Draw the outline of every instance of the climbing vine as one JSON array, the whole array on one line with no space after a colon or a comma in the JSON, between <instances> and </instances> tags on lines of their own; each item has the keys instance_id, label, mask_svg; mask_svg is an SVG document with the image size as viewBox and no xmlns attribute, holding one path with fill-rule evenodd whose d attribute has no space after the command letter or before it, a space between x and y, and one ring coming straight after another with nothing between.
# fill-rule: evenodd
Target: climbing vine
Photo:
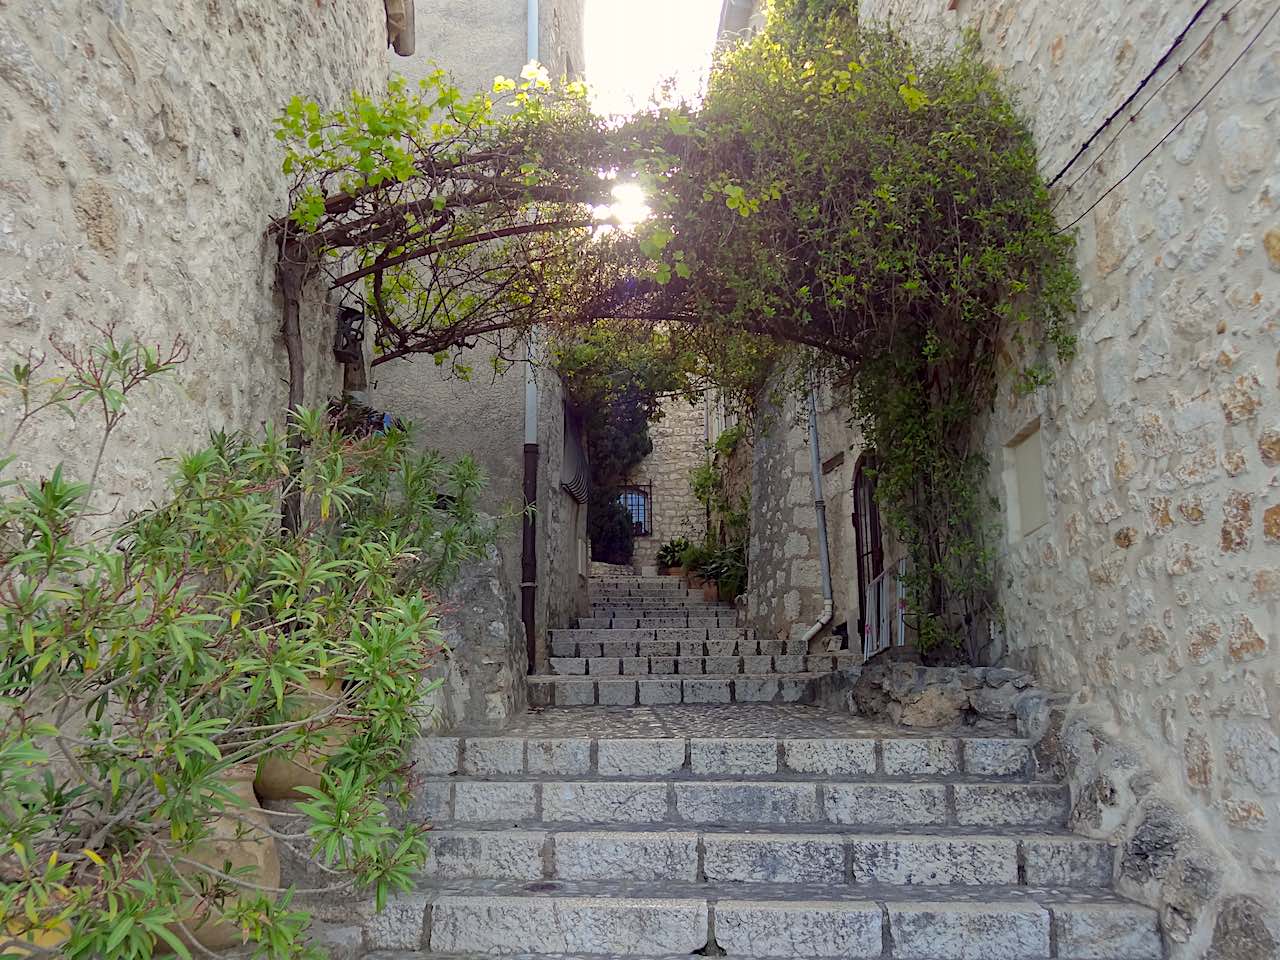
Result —
<instances>
[{"instance_id":1,"label":"climbing vine","mask_svg":"<svg viewBox=\"0 0 1280 960\"><path fill-rule=\"evenodd\" d=\"M689 394L695 387L691 356L681 352L661 330L600 322L559 335L552 343L553 361L564 382L569 402L582 419L590 468L591 489L588 501L588 533L594 558L603 562L622 564L631 562L634 536L632 518L619 499L624 481L630 472L653 450L648 426L662 417L661 400L670 395Z\"/></svg>"},{"instance_id":2,"label":"climbing vine","mask_svg":"<svg viewBox=\"0 0 1280 960\"><path fill-rule=\"evenodd\" d=\"M670 154L650 231L649 261L671 265L676 275L665 278L656 266L622 312L674 317L699 340L752 333L813 349L768 357L775 372L781 359L809 377L776 377L778 383L823 378L847 400L878 465L877 489L886 520L911 557L906 583L911 620L923 648L954 645L976 657L992 607L993 513L986 489L988 466L975 444L975 422L994 400L1000 358L1015 341L1031 362L1021 373L1022 388L1047 382L1054 361L1073 353L1070 321L1077 287L1070 237L1057 231L1031 137L1000 80L981 60L973 37L953 52L916 49L891 33L859 25L853 2L792 0L775 6L765 30L719 57L700 110L690 116L688 143Z\"/></svg>"},{"instance_id":3,"label":"climbing vine","mask_svg":"<svg viewBox=\"0 0 1280 960\"><path fill-rule=\"evenodd\" d=\"M719 55L700 106L663 107L613 125L593 116L576 86L557 91L536 70L469 100L441 77L327 114L304 102L291 105L279 127L296 182L290 216L280 221L287 343L296 326L297 263L322 264L334 284L358 291L373 309L376 363L417 352L437 353L544 322L581 330L602 318L649 323L696 359L700 369L736 399L757 391L783 363L829 383L845 396L878 462L878 490L886 518L911 558L906 592L921 645L956 644L976 656L984 620L992 616L992 514L984 459L975 446L975 421L994 399L1000 359L1015 345L1030 361L1020 373L1023 389L1048 382L1053 363L1074 350L1070 321L1077 287L1070 236L1057 231L1033 142L1001 79L983 63L974 37L952 51L915 48L890 32L860 25L853 0L777 0L763 31ZM652 216L633 232L600 229L613 178L634 180L647 191Z\"/></svg>"}]
</instances>

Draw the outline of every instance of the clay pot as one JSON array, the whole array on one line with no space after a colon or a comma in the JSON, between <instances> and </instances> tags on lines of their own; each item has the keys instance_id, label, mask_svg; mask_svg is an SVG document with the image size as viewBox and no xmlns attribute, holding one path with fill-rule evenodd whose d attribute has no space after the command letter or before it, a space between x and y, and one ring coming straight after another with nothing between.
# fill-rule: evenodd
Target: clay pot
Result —
<instances>
[{"instance_id":1,"label":"clay pot","mask_svg":"<svg viewBox=\"0 0 1280 960\"><path fill-rule=\"evenodd\" d=\"M670 576L679 577L685 577L687 570L682 566L670 567L668 572Z\"/></svg>"},{"instance_id":2,"label":"clay pot","mask_svg":"<svg viewBox=\"0 0 1280 960\"><path fill-rule=\"evenodd\" d=\"M61 946L69 937L71 933L71 924L67 921L63 921L50 930L30 930L23 934L18 933L19 925L11 924L9 930L9 935L20 939L20 942L28 945L33 948L48 950ZM6 956L30 956L32 951L19 946L7 948Z\"/></svg>"},{"instance_id":3,"label":"clay pot","mask_svg":"<svg viewBox=\"0 0 1280 960\"><path fill-rule=\"evenodd\" d=\"M275 751L264 756L260 761L254 786L259 797L265 800L298 800L308 798L297 791L299 787L319 788L322 781L322 770L327 759L340 748L349 736L349 724L335 721L325 725L324 743L289 756L282 751ZM341 684L331 680L313 679L308 681L309 692L301 698L303 705L295 716L302 717L318 712L330 705L341 692Z\"/></svg>"},{"instance_id":4,"label":"clay pot","mask_svg":"<svg viewBox=\"0 0 1280 960\"><path fill-rule=\"evenodd\" d=\"M691 590L701 589L706 582L704 577L698 572L689 572L687 576L688 585Z\"/></svg>"},{"instance_id":5,"label":"clay pot","mask_svg":"<svg viewBox=\"0 0 1280 960\"><path fill-rule=\"evenodd\" d=\"M234 868L252 867L242 878L263 887L279 887L281 871L275 840L266 833L253 829L253 824L266 828L269 822L254 793L254 764L242 764L228 769L224 775L226 785L242 804L234 810L235 816L220 817L211 823L209 836L183 855L187 859L197 861L221 872L227 862ZM222 919L223 912L215 905L191 899L188 904L189 913L182 926L176 925L170 929L188 946L193 940L209 950L220 950L242 945L239 927ZM181 864L180 871L189 877L199 873L197 868ZM248 896L257 896L257 892L245 891Z\"/></svg>"},{"instance_id":6,"label":"clay pot","mask_svg":"<svg viewBox=\"0 0 1280 960\"><path fill-rule=\"evenodd\" d=\"M715 580L706 580L702 587L702 595L705 602L711 603L718 602L720 598L718 584Z\"/></svg>"}]
</instances>

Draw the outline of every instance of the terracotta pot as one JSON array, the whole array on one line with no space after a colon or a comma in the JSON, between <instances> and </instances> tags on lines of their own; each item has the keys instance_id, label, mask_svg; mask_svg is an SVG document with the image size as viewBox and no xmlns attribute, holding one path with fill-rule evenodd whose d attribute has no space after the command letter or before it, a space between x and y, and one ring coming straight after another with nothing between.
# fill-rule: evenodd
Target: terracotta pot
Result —
<instances>
[{"instance_id":1,"label":"terracotta pot","mask_svg":"<svg viewBox=\"0 0 1280 960\"><path fill-rule=\"evenodd\" d=\"M254 829L255 825L266 829L269 822L254 793L254 764L243 764L228 769L225 775L226 785L242 805L233 810L234 816L222 816L210 823L210 835L183 855L186 859L197 861L222 873L227 862L234 868L252 868L240 877L258 886L279 887L281 873L276 841L266 833ZM219 950L241 945L243 941L238 926L223 920L223 911L213 904L202 902L193 897L188 902L189 913L182 924L170 928L188 946L194 941L209 950ZM199 874L198 868L181 864L180 871L189 877ZM246 896L255 897L259 895L256 891L246 891ZM232 907L230 898L223 906Z\"/></svg>"},{"instance_id":2,"label":"terracotta pot","mask_svg":"<svg viewBox=\"0 0 1280 960\"><path fill-rule=\"evenodd\" d=\"M670 567L668 572L670 576L681 577L685 577L687 570L682 566Z\"/></svg>"},{"instance_id":3,"label":"terracotta pot","mask_svg":"<svg viewBox=\"0 0 1280 960\"><path fill-rule=\"evenodd\" d=\"M254 786L259 797L265 800L295 800L306 799L305 795L297 791L299 787L319 788L322 781L322 770L327 759L340 748L349 736L349 723L334 721L324 727L324 744L298 752L290 756L281 751L275 751L264 756L260 761ZM308 682L309 692L301 698L303 705L295 715L301 717L324 710L341 692L340 683L330 680L313 679Z\"/></svg>"},{"instance_id":4,"label":"terracotta pot","mask_svg":"<svg viewBox=\"0 0 1280 960\"><path fill-rule=\"evenodd\" d=\"M701 589L706 581L698 572L690 572L687 576L688 585L691 590Z\"/></svg>"},{"instance_id":5,"label":"terracotta pot","mask_svg":"<svg viewBox=\"0 0 1280 960\"><path fill-rule=\"evenodd\" d=\"M703 600L709 603L718 602L720 598L719 593L718 583L712 580L708 580L704 582L702 589Z\"/></svg>"},{"instance_id":6,"label":"terracotta pot","mask_svg":"<svg viewBox=\"0 0 1280 960\"><path fill-rule=\"evenodd\" d=\"M33 948L48 950L59 947L69 938L71 931L71 925L69 921L64 921L47 930L30 930L20 934L21 924L10 923L8 934ZM33 951L17 946L7 948L6 956L30 956Z\"/></svg>"}]
</instances>

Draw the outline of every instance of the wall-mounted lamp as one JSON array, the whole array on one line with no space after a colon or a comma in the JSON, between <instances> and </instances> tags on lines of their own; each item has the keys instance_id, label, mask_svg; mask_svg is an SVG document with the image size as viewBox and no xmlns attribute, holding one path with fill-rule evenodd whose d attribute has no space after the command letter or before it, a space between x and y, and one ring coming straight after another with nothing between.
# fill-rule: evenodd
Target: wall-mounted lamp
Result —
<instances>
[{"instance_id":1,"label":"wall-mounted lamp","mask_svg":"<svg viewBox=\"0 0 1280 960\"><path fill-rule=\"evenodd\" d=\"M335 359L345 364L363 364L364 313L360 310L344 306L339 308L333 351Z\"/></svg>"}]
</instances>

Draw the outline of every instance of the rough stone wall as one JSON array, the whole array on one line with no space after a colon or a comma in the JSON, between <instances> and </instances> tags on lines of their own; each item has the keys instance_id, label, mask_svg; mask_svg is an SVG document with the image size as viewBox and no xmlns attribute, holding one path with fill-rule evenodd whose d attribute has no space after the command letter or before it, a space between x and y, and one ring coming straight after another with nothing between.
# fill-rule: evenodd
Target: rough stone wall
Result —
<instances>
[{"instance_id":1,"label":"rough stone wall","mask_svg":"<svg viewBox=\"0 0 1280 960\"><path fill-rule=\"evenodd\" d=\"M0 4L0 326L8 353L49 352L49 337L82 347L100 340L90 325L118 324L119 333L164 346L180 336L190 344L190 358L169 385L138 392L104 456L95 505L120 510L140 506L159 492L157 458L193 448L215 429L258 429L266 422L281 423L287 393L273 252L264 232L270 217L285 212L286 190L271 122L294 93L336 106L354 89L374 91L385 82L385 20L382 0L350 0L321 4L167 0L163 3L9 0ZM17 448L16 472L36 477L61 460L84 479L97 449L98 424L88 415L76 419L49 417ZM311 288L303 307L307 404L318 405L341 389L341 372L331 356L334 316L322 287ZM0 396L0 418L13 422L11 398Z\"/></svg>"},{"instance_id":2,"label":"rough stone wall","mask_svg":"<svg viewBox=\"0 0 1280 960\"><path fill-rule=\"evenodd\" d=\"M428 696L424 706L431 711L430 725L436 733L460 726L497 725L524 709L526 703L524 631L520 619L518 587L506 580L503 560L498 549L492 547L487 558L467 566L442 596L440 625L446 650L428 674L428 680L439 680L441 685Z\"/></svg>"},{"instance_id":3,"label":"rough stone wall","mask_svg":"<svg viewBox=\"0 0 1280 960\"><path fill-rule=\"evenodd\" d=\"M1174 59L1187 56L1214 30L1182 72L1166 66L1153 83L1170 81L1120 134L1102 162L1095 147L1067 178L1084 175L1060 200L1060 221L1080 220L1078 261L1083 281L1079 356L1049 389L1019 401L1005 383L983 439L997 479L1005 446L1039 418L1049 523L1003 548L999 580L1006 621L1003 657L1092 706L1162 779L1158 791L1182 829L1200 833L1213 870L1201 870L1204 903L1252 892L1274 909L1280 880L1280 530L1280 394L1276 393L1277 318L1280 307L1280 164L1275 133L1280 96L1280 31L1270 28L1166 143L1089 213L1088 208L1186 114L1271 14L1271 4L1244 0L1222 24L1215 3ZM1199 5L1188 0L1127 0L1085 5L1059 0L978 4L964 0L952 14L931 0L867 0L862 15L891 19L912 36L954 38L961 28L976 28L985 54L1016 87L1050 173L1064 166L1081 141L1138 83ZM1169 931L1177 956L1199 956L1213 934L1216 909L1203 909ZM1171 864L1154 863L1145 882L1127 888L1171 908Z\"/></svg>"},{"instance_id":4,"label":"rough stone wall","mask_svg":"<svg viewBox=\"0 0 1280 960\"><path fill-rule=\"evenodd\" d=\"M751 525L747 617L761 634L785 639L802 635L821 615L823 604L806 401L787 395L781 401L764 399L775 393L771 387L762 392L761 409L756 417L751 478ZM857 596L855 540L851 518L853 469L861 446L859 433L848 426L848 410L827 404L823 390L818 413L820 458L824 466L823 482L834 605L832 628L845 624L851 635L857 635Z\"/></svg>"},{"instance_id":5,"label":"rough stone wall","mask_svg":"<svg viewBox=\"0 0 1280 960\"><path fill-rule=\"evenodd\" d=\"M537 644L536 657L540 670L546 670L549 655L548 630L571 626L578 616L587 615L587 551L586 505L576 502L563 486L565 417L563 383L553 371L542 369L540 379L539 442L542 453L539 466L538 561L538 588L535 615Z\"/></svg>"},{"instance_id":6,"label":"rough stone wall","mask_svg":"<svg viewBox=\"0 0 1280 960\"><path fill-rule=\"evenodd\" d=\"M646 488L652 483L651 509L652 535L636 538L632 562L636 570L655 565L658 550L665 543L677 537L685 537L697 543L704 539L706 528L706 510L694 495L690 475L692 470L707 460L706 438L706 399L692 404L676 397L662 402L663 417L649 426L654 450L630 473L627 483Z\"/></svg>"}]
</instances>

